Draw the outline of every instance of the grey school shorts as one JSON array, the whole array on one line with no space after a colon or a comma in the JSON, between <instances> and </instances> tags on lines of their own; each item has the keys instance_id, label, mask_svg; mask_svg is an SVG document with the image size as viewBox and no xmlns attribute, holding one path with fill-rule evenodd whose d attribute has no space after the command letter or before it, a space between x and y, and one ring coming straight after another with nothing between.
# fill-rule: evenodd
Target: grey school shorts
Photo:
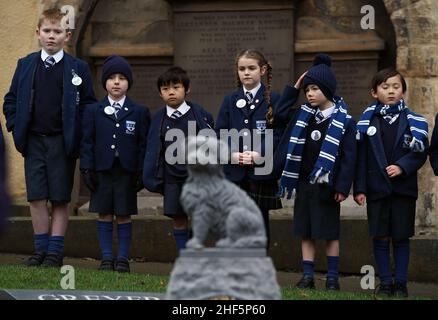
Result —
<instances>
[{"instance_id":1,"label":"grey school shorts","mask_svg":"<svg viewBox=\"0 0 438 320\"><path fill-rule=\"evenodd\" d=\"M69 203L71 200L71 195L74 179L74 173L76 160L67 156L62 135L46 136L32 134L28 134L27 152L24 160L25 170L25 177L28 201L47 200L52 202Z\"/></svg>"}]
</instances>

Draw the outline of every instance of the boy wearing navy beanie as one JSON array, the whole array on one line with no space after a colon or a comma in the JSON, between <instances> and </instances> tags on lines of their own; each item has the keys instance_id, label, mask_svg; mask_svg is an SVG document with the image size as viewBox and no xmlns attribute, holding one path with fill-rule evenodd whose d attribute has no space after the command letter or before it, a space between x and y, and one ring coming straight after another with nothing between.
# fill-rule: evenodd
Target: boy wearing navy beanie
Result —
<instances>
[{"instance_id":1,"label":"boy wearing navy beanie","mask_svg":"<svg viewBox=\"0 0 438 320\"><path fill-rule=\"evenodd\" d=\"M316 56L314 61L314 65L305 75L303 81L303 87L306 92L308 86L312 84L316 85L324 95L328 101L333 101L334 96L336 89L337 83L336 78L331 68L331 58L326 55L321 54Z\"/></svg>"},{"instance_id":2,"label":"boy wearing navy beanie","mask_svg":"<svg viewBox=\"0 0 438 320\"><path fill-rule=\"evenodd\" d=\"M326 290L340 290L338 273L339 259L340 204L348 197L354 174L354 166L356 154L355 129L355 122L347 112L347 106L342 97L336 96L336 78L331 68L331 57L322 53L314 58L314 66L301 76L294 86L286 86L282 96L276 107L276 115L285 114L284 110L289 109L290 119L288 127L274 156L274 167L283 169L280 182L280 196L295 197L294 214L294 235L301 237L301 241L304 275L296 286L303 289L314 288L314 262L317 238L326 240L327 270ZM298 98L300 86L303 85L308 103L298 108L291 108Z\"/></svg>"},{"instance_id":3,"label":"boy wearing navy beanie","mask_svg":"<svg viewBox=\"0 0 438 320\"><path fill-rule=\"evenodd\" d=\"M126 94L133 84L133 78L131 68L128 62L122 57L113 55L107 58L104 62L102 70L102 85L109 94L99 102L88 107L85 113L83 123L83 138L81 144L81 159L80 166L85 182L91 193L90 207L88 211L98 213L97 229L102 255L100 270L115 270L121 272L130 272L129 259L129 251L132 239L132 228L131 215L137 215L137 192L143 189L142 176L142 168L146 147L147 135L150 123L150 114L148 108L140 105L128 98ZM113 257L112 247L113 219L116 215L118 238L118 249L117 258Z\"/></svg>"},{"instance_id":4,"label":"boy wearing navy beanie","mask_svg":"<svg viewBox=\"0 0 438 320\"><path fill-rule=\"evenodd\" d=\"M111 76L117 74L117 73L121 74L125 77L128 82L128 86L127 91L131 88L133 84L133 77L131 67L127 61L122 56L112 55L105 59L102 69L101 83L105 91L107 90L106 83L107 79Z\"/></svg>"}]
</instances>

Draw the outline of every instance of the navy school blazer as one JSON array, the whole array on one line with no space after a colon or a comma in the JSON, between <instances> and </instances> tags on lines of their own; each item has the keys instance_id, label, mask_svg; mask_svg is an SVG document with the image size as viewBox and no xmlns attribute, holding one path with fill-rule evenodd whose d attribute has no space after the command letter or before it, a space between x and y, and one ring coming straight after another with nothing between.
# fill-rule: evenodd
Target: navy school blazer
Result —
<instances>
[{"instance_id":1,"label":"navy school blazer","mask_svg":"<svg viewBox=\"0 0 438 320\"><path fill-rule=\"evenodd\" d=\"M274 114L274 122L271 126L267 124L266 117L268 106L264 98L265 87L263 84L255 96L252 105L256 108L250 109L248 105L243 108L237 107L237 102L243 99L245 102L245 96L242 87L225 97L220 108L215 129L220 139L220 129L236 129L239 131L249 128L251 139L254 131L261 134L261 146L247 146L247 150L243 144L239 142L239 152L258 150L265 156L265 137L264 129L273 129L273 143L272 148L274 152L282 135L286 125L276 119ZM240 166L237 164L228 164L224 166L224 173L229 180L237 183L248 177L253 180L268 180L273 179L272 173L265 175L256 175L254 172L254 167L248 166ZM279 93L271 92L271 101L272 107L276 105L280 98ZM250 144L255 144L252 138ZM266 155L271 157L271 160L273 155ZM230 141L227 143L230 145Z\"/></svg>"},{"instance_id":2,"label":"navy school blazer","mask_svg":"<svg viewBox=\"0 0 438 320\"><path fill-rule=\"evenodd\" d=\"M435 124L432 135L431 140L429 151L429 160L435 175L438 176L438 125L438 112L435 118Z\"/></svg>"},{"instance_id":3,"label":"navy school blazer","mask_svg":"<svg viewBox=\"0 0 438 320\"><path fill-rule=\"evenodd\" d=\"M353 118L349 118L345 126L345 131L340 144L333 171L333 186L321 185L319 195L321 200L328 201L333 201L335 192L339 192L348 195L355 175L355 166L357 149L356 138L356 124ZM298 98L299 90L291 86L286 86L280 100L276 106L275 111L277 117L280 117L281 121L285 121L289 117L289 122L276 151L274 155L274 174L278 180L280 178L285 166L291 132L296 123L299 113L300 107L293 107Z\"/></svg>"},{"instance_id":4,"label":"navy school blazer","mask_svg":"<svg viewBox=\"0 0 438 320\"><path fill-rule=\"evenodd\" d=\"M62 112L63 134L66 152L68 156L76 158L79 156L79 150L81 135L81 120L83 111L86 105L96 102L93 90L91 75L87 63L64 52L64 69L63 92ZM31 120L31 114L34 102L34 77L37 69L38 61L41 57L41 50L30 54L19 60L15 71L9 91L4 98L3 112L6 118L6 127L8 131L12 133L16 149L25 157L26 152L28 128ZM82 84L78 86L72 84L73 72L82 78Z\"/></svg>"},{"instance_id":5,"label":"navy school blazer","mask_svg":"<svg viewBox=\"0 0 438 320\"><path fill-rule=\"evenodd\" d=\"M80 164L80 169L90 169L96 171L102 171L110 169L114 163L116 149L118 152L121 165L128 172L136 173L142 171L147 141L147 136L151 121L149 109L136 103L127 97L122 108L118 112L117 119L114 114L109 115L104 112L105 107L111 105L107 96L104 99L85 108L83 120L83 135L81 143Z\"/></svg>"},{"instance_id":6,"label":"navy school blazer","mask_svg":"<svg viewBox=\"0 0 438 320\"><path fill-rule=\"evenodd\" d=\"M164 168L165 160L164 155L165 151L162 145L162 140L164 141L164 137L162 138L161 134L164 117L166 116L166 107L164 107L155 114L152 120L151 126L149 131L146 154L144 158L143 173L143 182L146 189L151 192L156 192L163 193L164 173ZM195 116L197 129L199 130L206 129L213 129L214 125L214 121L212 115L205 110L200 106L192 102L186 101L193 111Z\"/></svg>"},{"instance_id":7,"label":"navy school blazer","mask_svg":"<svg viewBox=\"0 0 438 320\"><path fill-rule=\"evenodd\" d=\"M354 194L364 193L369 200L377 200L385 198L393 194L418 198L417 172L423 165L427 159L428 143L426 140L426 150L423 152L412 152L405 143L405 137L412 137L406 114L401 112L396 140L392 152L391 159L386 159L384 148L380 133L380 124L377 117L372 118L370 126L376 127L377 133L372 136L365 135L364 140L358 143L358 156L355 180L354 185ZM403 171L402 175L394 178L389 178L386 172L386 167L390 165L398 165Z\"/></svg>"},{"instance_id":8,"label":"navy school blazer","mask_svg":"<svg viewBox=\"0 0 438 320\"><path fill-rule=\"evenodd\" d=\"M300 90L295 88L294 86L287 85L284 89L282 94L280 98L274 107L274 115L276 120L282 122L287 126L290 122L296 111L299 107L295 105L299 97Z\"/></svg>"}]
</instances>

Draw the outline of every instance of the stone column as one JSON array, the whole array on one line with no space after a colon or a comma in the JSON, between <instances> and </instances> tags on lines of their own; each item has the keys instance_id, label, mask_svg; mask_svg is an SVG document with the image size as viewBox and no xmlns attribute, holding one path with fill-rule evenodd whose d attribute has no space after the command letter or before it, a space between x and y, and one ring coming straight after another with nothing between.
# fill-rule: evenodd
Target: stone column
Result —
<instances>
[{"instance_id":1,"label":"stone column","mask_svg":"<svg viewBox=\"0 0 438 320\"><path fill-rule=\"evenodd\" d=\"M421 114L428 119L430 138L433 129L435 116L438 110L438 14L438 2L433 0L423 0L417 1L383 0L395 28L397 47L397 69L406 77L408 88L406 100L412 110ZM420 171L419 180L419 196L417 204L417 234L438 233L438 179L434 175L428 160Z\"/></svg>"},{"instance_id":2,"label":"stone column","mask_svg":"<svg viewBox=\"0 0 438 320\"><path fill-rule=\"evenodd\" d=\"M0 75L0 81L1 103L3 106L3 96L8 92L18 59L38 49L38 42L35 34L38 18L38 14L41 9L40 1L17 0L15 1L0 1L0 16L4 27L0 29L0 37L7 46L0 46L0 59L2 63ZM7 167L8 189L14 200L25 198L24 166L22 156L15 149L11 133L8 133L5 128L5 119L2 112L0 112L0 120L4 131L7 153Z\"/></svg>"}]
</instances>

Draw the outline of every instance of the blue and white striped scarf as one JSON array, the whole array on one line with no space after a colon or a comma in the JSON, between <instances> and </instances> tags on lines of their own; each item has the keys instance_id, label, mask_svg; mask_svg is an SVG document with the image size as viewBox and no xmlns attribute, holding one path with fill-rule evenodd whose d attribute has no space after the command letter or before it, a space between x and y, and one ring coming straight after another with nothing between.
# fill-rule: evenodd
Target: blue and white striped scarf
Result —
<instances>
[{"instance_id":1,"label":"blue and white striped scarf","mask_svg":"<svg viewBox=\"0 0 438 320\"><path fill-rule=\"evenodd\" d=\"M330 123L323 141L319 155L312 172L309 177L309 182L313 184L318 183L332 185L333 175L333 169L338 151L339 145L345 132L344 127L348 118L352 118L347 113L347 106L342 97L334 97L335 108L331 116ZM301 106L299 114L295 125L292 129L288 149L287 158L280 182L280 189L278 193L278 197L284 197L286 194L288 199L294 196L298 183L303 151L306 140L306 132L309 121L316 111L309 103Z\"/></svg>"},{"instance_id":2,"label":"blue and white striped scarf","mask_svg":"<svg viewBox=\"0 0 438 320\"><path fill-rule=\"evenodd\" d=\"M366 135L372 119L374 115L384 116L390 114L398 114L402 112L406 113L407 118L410 130L413 137L409 147L414 152L423 152L425 149L425 143L428 138L428 124L426 119L414 113L406 106L405 102L402 98L398 103L391 105L384 105L378 102L366 108L362 115L360 120L357 124L357 132L356 139L359 141L363 140L364 135Z\"/></svg>"}]
</instances>

